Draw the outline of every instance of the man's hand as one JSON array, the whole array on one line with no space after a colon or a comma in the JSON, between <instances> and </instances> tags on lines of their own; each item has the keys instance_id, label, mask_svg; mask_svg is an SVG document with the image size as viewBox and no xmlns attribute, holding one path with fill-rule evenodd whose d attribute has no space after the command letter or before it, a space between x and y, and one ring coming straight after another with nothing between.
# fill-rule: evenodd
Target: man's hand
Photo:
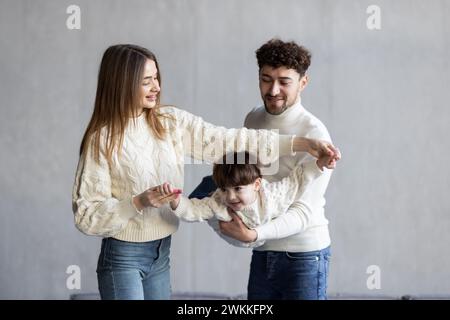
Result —
<instances>
[{"instance_id":1,"label":"man's hand","mask_svg":"<svg viewBox=\"0 0 450 320\"><path fill-rule=\"evenodd\" d=\"M219 221L219 225L221 233L227 236L243 242L253 242L257 240L257 233L254 229L249 229L242 221L240 217L233 211L228 207L228 212L233 219L229 222Z\"/></svg>"}]
</instances>

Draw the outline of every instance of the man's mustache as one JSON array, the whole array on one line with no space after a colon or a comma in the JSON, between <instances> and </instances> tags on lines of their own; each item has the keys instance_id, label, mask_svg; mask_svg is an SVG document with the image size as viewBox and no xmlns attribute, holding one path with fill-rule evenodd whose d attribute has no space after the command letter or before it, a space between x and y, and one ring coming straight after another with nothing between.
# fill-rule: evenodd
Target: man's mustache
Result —
<instances>
[{"instance_id":1,"label":"man's mustache","mask_svg":"<svg viewBox=\"0 0 450 320\"><path fill-rule=\"evenodd\" d=\"M283 96L278 96L280 95L274 96L267 94L263 97L271 99L283 100L286 98Z\"/></svg>"}]
</instances>

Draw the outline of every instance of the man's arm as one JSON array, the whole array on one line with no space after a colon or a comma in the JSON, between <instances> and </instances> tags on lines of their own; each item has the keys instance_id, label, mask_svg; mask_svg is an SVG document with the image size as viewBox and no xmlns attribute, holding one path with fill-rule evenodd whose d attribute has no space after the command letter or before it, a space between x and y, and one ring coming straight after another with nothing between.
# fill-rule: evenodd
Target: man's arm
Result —
<instances>
[{"instance_id":1,"label":"man's arm","mask_svg":"<svg viewBox=\"0 0 450 320\"><path fill-rule=\"evenodd\" d=\"M217 235L229 244L235 246L235 247L248 248L252 248L257 247L263 244L264 243L263 241L259 242L260 241L254 242L246 242L240 241L228 236L224 235L220 230L220 224L224 221L219 221L218 219L214 217L214 218L208 220L207 222L210 227L215 231ZM232 216L233 218L233 214L231 214ZM245 225L244 226L246 229Z\"/></svg>"}]
</instances>

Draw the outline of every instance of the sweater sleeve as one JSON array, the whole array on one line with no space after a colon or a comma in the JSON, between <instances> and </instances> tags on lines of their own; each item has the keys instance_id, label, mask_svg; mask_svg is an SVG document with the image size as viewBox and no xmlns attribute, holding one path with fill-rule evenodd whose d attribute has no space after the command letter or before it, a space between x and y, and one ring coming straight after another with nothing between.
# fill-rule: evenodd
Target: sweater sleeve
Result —
<instances>
[{"instance_id":1,"label":"sweater sleeve","mask_svg":"<svg viewBox=\"0 0 450 320\"><path fill-rule=\"evenodd\" d=\"M129 220L136 215L140 213L134 206L132 202L132 197L127 197L123 199L118 199L112 195L111 188L111 179L109 167L104 154L101 149L99 163L95 162L91 146L89 146L85 155L81 155L78 165L72 195L72 204L76 227L82 232L88 235L93 235L107 237L113 236L123 230L127 225Z\"/></svg>"},{"instance_id":2,"label":"sweater sleeve","mask_svg":"<svg viewBox=\"0 0 450 320\"><path fill-rule=\"evenodd\" d=\"M293 141L294 135L280 135L273 131L265 130L257 130L244 128L236 129L227 129L223 127L215 126L206 122L202 118L182 110L176 108L178 124L181 130L185 155L195 159L211 163L221 159L224 154L234 151L237 152L249 151L258 155L258 161L262 164L269 164L276 161L280 156L287 155L296 155L293 151Z\"/></svg>"},{"instance_id":3,"label":"sweater sleeve","mask_svg":"<svg viewBox=\"0 0 450 320\"><path fill-rule=\"evenodd\" d=\"M258 241L250 243L240 241L225 235L220 232L219 221L216 217L214 217L207 221L209 226L212 228L217 235L229 244L236 247L245 248L252 248L260 246L265 243L263 242L265 241Z\"/></svg>"},{"instance_id":4,"label":"sweater sleeve","mask_svg":"<svg viewBox=\"0 0 450 320\"><path fill-rule=\"evenodd\" d=\"M289 207L298 199L300 201L304 200L305 192L316 178L320 176L322 172L318 167L315 160L303 164L299 163L297 164L288 176L279 181L268 183L265 185L263 190L267 198L267 202L270 206L267 208L271 211L264 214L272 219L275 218L281 214L286 212Z\"/></svg>"},{"instance_id":5,"label":"sweater sleeve","mask_svg":"<svg viewBox=\"0 0 450 320\"><path fill-rule=\"evenodd\" d=\"M300 188L298 197L296 199L284 214L280 215L275 219L254 229L258 232L258 241L284 238L303 231L307 228L313 219L314 211L324 205L323 201L325 192L330 179L332 170L324 169L324 171L318 176L310 170L317 170L308 165L309 166L304 168L304 176L316 177L312 179L308 178L308 182L302 182ZM311 162L315 165L315 161Z\"/></svg>"},{"instance_id":6,"label":"sweater sleeve","mask_svg":"<svg viewBox=\"0 0 450 320\"><path fill-rule=\"evenodd\" d=\"M231 219L230 215L227 212L226 206L221 203L219 196L216 191L211 197L205 197L201 199L197 199L195 198L189 199L185 197L181 197L180 201L176 210L172 210L173 213L181 219L185 221L194 222L199 222L203 221L208 220L215 216L219 219L225 221L230 221Z\"/></svg>"}]
</instances>

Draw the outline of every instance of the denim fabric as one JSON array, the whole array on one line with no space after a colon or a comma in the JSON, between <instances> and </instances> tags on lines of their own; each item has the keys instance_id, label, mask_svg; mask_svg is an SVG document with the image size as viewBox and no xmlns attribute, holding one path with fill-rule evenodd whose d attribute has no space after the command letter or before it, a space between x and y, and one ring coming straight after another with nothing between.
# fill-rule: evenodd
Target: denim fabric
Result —
<instances>
[{"instance_id":1,"label":"denim fabric","mask_svg":"<svg viewBox=\"0 0 450 320\"><path fill-rule=\"evenodd\" d=\"M97 271L97 276L100 294L102 299L113 300L157 300L170 299L171 292L170 281L170 263L169 259L170 251L171 236L162 239L141 243L122 241L112 238L103 238L102 243L101 252L98 260Z\"/></svg>"},{"instance_id":2,"label":"denim fabric","mask_svg":"<svg viewBox=\"0 0 450 320\"><path fill-rule=\"evenodd\" d=\"M297 300L323 300L328 299L326 295L330 256L330 246L322 250L307 252L286 252L264 251L253 251L251 263L248 287L248 300L282 299Z\"/></svg>"}]
</instances>

